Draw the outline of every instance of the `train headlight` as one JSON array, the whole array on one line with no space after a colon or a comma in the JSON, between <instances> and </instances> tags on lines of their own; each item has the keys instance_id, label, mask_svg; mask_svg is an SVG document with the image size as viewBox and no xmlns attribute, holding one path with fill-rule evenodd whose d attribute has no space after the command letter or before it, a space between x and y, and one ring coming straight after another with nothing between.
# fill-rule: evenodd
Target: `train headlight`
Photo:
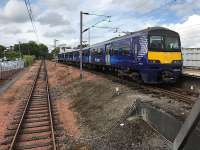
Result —
<instances>
[{"instance_id":1,"label":"train headlight","mask_svg":"<svg viewBox=\"0 0 200 150\"><path fill-rule=\"evenodd\" d=\"M160 61L158 60L149 60L147 61L151 64L160 64Z\"/></svg>"},{"instance_id":2,"label":"train headlight","mask_svg":"<svg viewBox=\"0 0 200 150\"><path fill-rule=\"evenodd\" d=\"M182 60L173 60L173 62L171 63L176 64L180 64L181 65L182 64Z\"/></svg>"}]
</instances>

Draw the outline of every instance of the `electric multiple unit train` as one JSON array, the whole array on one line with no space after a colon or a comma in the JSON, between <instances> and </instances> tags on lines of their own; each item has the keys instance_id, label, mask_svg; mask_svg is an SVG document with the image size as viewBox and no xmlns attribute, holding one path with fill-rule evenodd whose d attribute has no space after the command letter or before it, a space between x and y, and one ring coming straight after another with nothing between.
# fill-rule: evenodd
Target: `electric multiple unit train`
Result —
<instances>
[{"instance_id":1,"label":"electric multiple unit train","mask_svg":"<svg viewBox=\"0 0 200 150\"><path fill-rule=\"evenodd\" d=\"M125 74L137 80L141 79L143 82L152 84L159 83L172 83L177 81L181 75L182 71L182 62L181 45L180 38L178 33L163 27L152 27L143 30L131 33L127 35L111 39L110 40L87 47L82 50L82 54L83 66L84 66L102 69L106 69L112 71L116 71L120 74ZM75 50L73 51L59 54L57 59L61 62L79 63L80 59L79 50Z\"/></svg>"}]
</instances>

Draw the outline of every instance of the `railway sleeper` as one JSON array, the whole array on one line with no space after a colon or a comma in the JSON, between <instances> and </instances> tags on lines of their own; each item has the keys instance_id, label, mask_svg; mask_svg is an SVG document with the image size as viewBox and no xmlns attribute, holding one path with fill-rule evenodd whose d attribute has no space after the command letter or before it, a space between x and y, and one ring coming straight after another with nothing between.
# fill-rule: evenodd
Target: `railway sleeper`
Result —
<instances>
[{"instance_id":1,"label":"railway sleeper","mask_svg":"<svg viewBox=\"0 0 200 150\"><path fill-rule=\"evenodd\" d=\"M45 142L30 144L28 144L24 145L26 144L21 145L20 142L18 145L17 143L16 150L29 149L37 148L44 147L50 147L48 148L49 150L52 146L51 147L52 143L50 140L49 142Z\"/></svg>"},{"instance_id":2,"label":"railway sleeper","mask_svg":"<svg viewBox=\"0 0 200 150\"><path fill-rule=\"evenodd\" d=\"M30 123L25 123L27 124L22 126L26 126L28 128L35 125L44 124L49 124L50 126L50 120L46 121L43 121Z\"/></svg>"},{"instance_id":3,"label":"railway sleeper","mask_svg":"<svg viewBox=\"0 0 200 150\"><path fill-rule=\"evenodd\" d=\"M43 114L47 114L48 112L48 110L44 110L46 111L29 111L28 114L31 115Z\"/></svg>"},{"instance_id":4,"label":"railway sleeper","mask_svg":"<svg viewBox=\"0 0 200 150\"><path fill-rule=\"evenodd\" d=\"M41 98L32 98L32 101L35 102L43 102L47 101L47 97L42 97L44 98L39 97Z\"/></svg>"},{"instance_id":5,"label":"railway sleeper","mask_svg":"<svg viewBox=\"0 0 200 150\"><path fill-rule=\"evenodd\" d=\"M50 125L50 121L45 121L47 122L39 122L38 124L38 122L34 124L35 123L29 123L31 124L27 123L24 125L22 126L26 128L30 128L39 127L46 126ZM13 125L11 126L10 126L6 129L11 130L16 130L18 126L19 125Z\"/></svg>"},{"instance_id":6,"label":"railway sleeper","mask_svg":"<svg viewBox=\"0 0 200 150\"><path fill-rule=\"evenodd\" d=\"M45 135L41 135L29 136L23 136L19 137L18 141L23 142L36 141L46 139L50 139L51 137L51 133L49 133Z\"/></svg>"},{"instance_id":7,"label":"railway sleeper","mask_svg":"<svg viewBox=\"0 0 200 150\"><path fill-rule=\"evenodd\" d=\"M48 95L46 94L39 94L41 95L37 94L34 93L31 98L33 99L46 98L47 98Z\"/></svg>"},{"instance_id":8,"label":"railway sleeper","mask_svg":"<svg viewBox=\"0 0 200 150\"><path fill-rule=\"evenodd\" d=\"M47 94L46 89L44 90L35 90L34 92L40 95L46 95Z\"/></svg>"},{"instance_id":9,"label":"railway sleeper","mask_svg":"<svg viewBox=\"0 0 200 150\"><path fill-rule=\"evenodd\" d=\"M23 125L24 128L29 129L27 128L32 128L45 127L50 126L50 123L48 122L46 122L44 123L30 124Z\"/></svg>"},{"instance_id":10,"label":"railway sleeper","mask_svg":"<svg viewBox=\"0 0 200 150\"><path fill-rule=\"evenodd\" d=\"M46 102L36 101L38 102L32 102L31 105L32 106L45 105L49 104Z\"/></svg>"},{"instance_id":11,"label":"railway sleeper","mask_svg":"<svg viewBox=\"0 0 200 150\"><path fill-rule=\"evenodd\" d=\"M48 117L50 115L46 114L30 114L28 112L25 118L35 118L44 117Z\"/></svg>"},{"instance_id":12,"label":"railway sleeper","mask_svg":"<svg viewBox=\"0 0 200 150\"><path fill-rule=\"evenodd\" d=\"M50 126L40 129L34 130L29 128L27 129L23 129L20 133L21 135L26 134L40 133L46 132L50 132L51 130Z\"/></svg>"},{"instance_id":13,"label":"railway sleeper","mask_svg":"<svg viewBox=\"0 0 200 150\"><path fill-rule=\"evenodd\" d=\"M32 109L33 108L48 108L48 105L46 104L31 104L30 108Z\"/></svg>"},{"instance_id":14,"label":"railway sleeper","mask_svg":"<svg viewBox=\"0 0 200 150\"><path fill-rule=\"evenodd\" d=\"M48 113L48 110L30 110L29 113L34 113L32 114L38 113L42 113L40 114L47 113Z\"/></svg>"},{"instance_id":15,"label":"railway sleeper","mask_svg":"<svg viewBox=\"0 0 200 150\"><path fill-rule=\"evenodd\" d=\"M35 111L44 110L48 110L48 106L45 106L41 107L37 107L33 108L31 107L30 106L29 111Z\"/></svg>"},{"instance_id":16,"label":"railway sleeper","mask_svg":"<svg viewBox=\"0 0 200 150\"><path fill-rule=\"evenodd\" d=\"M49 119L49 115L48 117L38 118L32 118L34 119L30 118L26 119L25 118L24 123L31 123L38 122L38 123L42 121L48 121Z\"/></svg>"}]
</instances>

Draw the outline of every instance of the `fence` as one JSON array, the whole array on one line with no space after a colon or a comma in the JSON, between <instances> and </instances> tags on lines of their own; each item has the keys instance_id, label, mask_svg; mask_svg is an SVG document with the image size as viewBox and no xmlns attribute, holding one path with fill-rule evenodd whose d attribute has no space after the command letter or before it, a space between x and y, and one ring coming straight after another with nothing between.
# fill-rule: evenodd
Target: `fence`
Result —
<instances>
[{"instance_id":1,"label":"fence","mask_svg":"<svg viewBox=\"0 0 200 150\"><path fill-rule=\"evenodd\" d=\"M183 66L188 67L195 67L200 68L200 48L184 48L182 49L183 59Z\"/></svg>"},{"instance_id":2,"label":"fence","mask_svg":"<svg viewBox=\"0 0 200 150\"><path fill-rule=\"evenodd\" d=\"M8 79L13 75L24 68L24 61L20 60L18 61L10 61L0 62L0 80L6 80Z\"/></svg>"}]
</instances>

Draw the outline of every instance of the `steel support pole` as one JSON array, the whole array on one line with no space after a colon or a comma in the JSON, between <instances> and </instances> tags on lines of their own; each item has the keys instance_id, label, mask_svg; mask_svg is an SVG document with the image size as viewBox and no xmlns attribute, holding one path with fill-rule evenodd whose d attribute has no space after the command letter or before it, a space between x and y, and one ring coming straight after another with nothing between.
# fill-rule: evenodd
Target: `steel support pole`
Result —
<instances>
[{"instance_id":1,"label":"steel support pole","mask_svg":"<svg viewBox=\"0 0 200 150\"><path fill-rule=\"evenodd\" d=\"M80 50L79 54L80 58L80 79L83 79L83 75L82 62L82 35L83 31L82 33L83 25L83 13L84 12L80 11Z\"/></svg>"},{"instance_id":2,"label":"steel support pole","mask_svg":"<svg viewBox=\"0 0 200 150\"><path fill-rule=\"evenodd\" d=\"M88 43L90 47L90 32L91 28L89 28L88 31Z\"/></svg>"},{"instance_id":3,"label":"steel support pole","mask_svg":"<svg viewBox=\"0 0 200 150\"><path fill-rule=\"evenodd\" d=\"M20 41L19 43L19 47L20 59L22 58L21 55L21 50Z\"/></svg>"}]
</instances>

